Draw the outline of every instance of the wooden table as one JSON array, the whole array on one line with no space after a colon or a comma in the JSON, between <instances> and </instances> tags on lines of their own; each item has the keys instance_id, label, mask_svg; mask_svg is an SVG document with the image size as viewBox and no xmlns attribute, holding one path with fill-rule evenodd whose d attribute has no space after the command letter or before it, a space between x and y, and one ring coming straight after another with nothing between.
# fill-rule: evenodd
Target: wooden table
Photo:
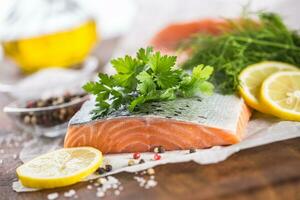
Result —
<instances>
[{"instance_id":1,"label":"wooden table","mask_svg":"<svg viewBox=\"0 0 300 200\"><path fill-rule=\"evenodd\" d=\"M107 193L104 199L207 199L285 199L287 200L300 199L300 138L298 138L242 151L232 156L225 161L217 164L205 165L199 165L193 162L160 166L155 168L158 185L151 189L146 189L139 187L138 183L133 179L134 174L124 173L115 175L123 185L124 189L118 197L112 193ZM21 164L20 159L14 158L13 154L18 155L24 141L30 138L24 138L18 146L14 141L1 143L0 149L4 149L4 153L0 153L0 158L4 161L0 166L0 199L6 200L7 199L11 200L15 199L34 200L47 199L47 194L55 192L59 192L59 199L66 199L63 194L70 189L75 189L79 199L98 199L96 196L96 189L88 190L87 183L81 183L68 187L59 189L28 193L17 193L12 190L12 182L16 180L15 168ZM0 115L0 136L10 138L11 134L17 134L17 131L10 120L1 112ZM0 95L0 105L1 109L10 99Z\"/></svg>"},{"instance_id":2,"label":"wooden table","mask_svg":"<svg viewBox=\"0 0 300 200\"><path fill-rule=\"evenodd\" d=\"M155 168L158 185L151 189L146 189L139 187L138 183L133 179L133 174L126 173L122 173L115 175L123 185L124 189L118 197L113 194L106 195L104 199L161 199L231 199L262 199L266 200L279 199L289 200L300 199L300 138L298 138L242 151L232 156L225 161L217 164L205 165L199 165L192 162L177 164L171 164L160 166ZM145 42L151 38L154 32L165 24L181 19L191 19L197 16L203 15L202 17L209 15L209 11L200 12L199 7L203 6L202 1L192 1L198 6L192 6L190 0L188 5L185 1L177 0L177 8L169 8L175 4L173 0L163 1L159 0L151 1L144 0L138 2L143 5L139 9L140 14L141 13L134 24L135 29L133 29L127 38L118 49L121 52L134 52L137 47L144 46ZM81 183L65 188L29 193L17 193L12 190L12 182L16 180L15 168L22 163L19 159L15 157L23 146L8 142L0 143L0 149L4 149L4 153L0 153L0 158L3 162L0 166L0 200L13 199L34 200L47 199L48 194L54 192L59 192L59 199L65 199L63 193L71 189L75 189L79 199L98 199L96 196L96 189L89 190L85 187L90 183ZM18 132L10 120L2 113L2 107L10 101L10 99L0 94L0 137L8 137ZM20 144L21 144L31 138L25 138ZM190 10L183 14L182 10ZM175 19L169 19L165 16L172 17ZM194 12L189 12L194 9Z\"/></svg>"}]
</instances>

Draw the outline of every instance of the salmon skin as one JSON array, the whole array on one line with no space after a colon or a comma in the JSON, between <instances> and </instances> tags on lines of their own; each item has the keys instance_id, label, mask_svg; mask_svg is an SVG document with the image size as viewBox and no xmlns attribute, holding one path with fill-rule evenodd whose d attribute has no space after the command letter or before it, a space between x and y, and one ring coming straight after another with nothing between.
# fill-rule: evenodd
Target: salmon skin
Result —
<instances>
[{"instance_id":1,"label":"salmon skin","mask_svg":"<svg viewBox=\"0 0 300 200\"><path fill-rule=\"evenodd\" d=\"M64 142L64 147L92 146L100 150L105 154L112 153L146 152L151 151L154 147L162 145L166 150L179 150L195 148L206 148L218 145L228 145L237 143L243 138L246 126L249 120L251 113L241 98L233 95L225 95L215 94L208 97L204 97L184 99L178 99L171 101L146 103L141 110L133 113L125 111L118 111L113 113L106 117L92 120L90 112L94 109L95 102L91 100L85 103L79 112L70 120L68 130Z\"/></svg>"}]
</instances>

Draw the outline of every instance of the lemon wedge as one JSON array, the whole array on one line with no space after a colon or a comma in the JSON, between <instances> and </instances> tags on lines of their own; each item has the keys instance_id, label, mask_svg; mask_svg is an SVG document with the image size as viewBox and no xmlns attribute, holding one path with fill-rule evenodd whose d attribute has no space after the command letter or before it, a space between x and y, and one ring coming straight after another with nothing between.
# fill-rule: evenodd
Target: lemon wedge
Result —
<instances>
[{"instance_id":1,"label":"lemon wedge","mask_svg":"<svg viewBox=\"0 0 300 200\"><path fill-rule=\"evenodd\" d=\"M298 68L292 65L284 63L271 61L267 61L259 63L246 67L240 74L239 77L240 84L239 89L239 91L241 95L248 105L257 110L265 113L269 113L267 109L259 102L260 91L262 84L267 77L276 72L281 71L296 71L299 69Z\"/></svg>"},{"instance_id":2,"label":"lemon wedge","mask_svg":"<svg viewBox=\"0 0 300 200\"><path fill-rule=\"evenodd\" d=\"M84 178L96 171L102 163L103 158L102 153L98 150L94 148L90 147L78 147L74 148L66 148L57 150L40 156L24 164L17 168L17 174L22 184L27 187L36 188L53 188L65 186L73 184L80 181Z\"/></svg>"},{"instance_id":3,"label":"lemon wedge","mask_svg":"<svg viewBox=\"0 0 300 200\"><path fill-rule=\"evenodd\" d=\"M266 105L272 114L280 118L288 120L300 121L300 71L298 72L278 72L268 77L263 83L261 89L261 100L264 105Z\"/></svg>"}]
</instances>

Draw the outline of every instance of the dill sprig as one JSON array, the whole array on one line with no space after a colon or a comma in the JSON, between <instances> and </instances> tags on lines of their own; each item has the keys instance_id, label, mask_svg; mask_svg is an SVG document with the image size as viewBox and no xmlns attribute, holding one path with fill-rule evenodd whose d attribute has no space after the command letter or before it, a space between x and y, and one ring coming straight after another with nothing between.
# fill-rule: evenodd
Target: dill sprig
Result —
<instances>
[{"instance_id":1,"label":"dill sprig","mask_svg":"<svg viewBox=\"0 0 300 200\"><path fill-rule=\"evenodd\" d=\"M219 36L214 36L202 34L197 35L181 45L181 49L189 49L191 52L191 56L183 65L183 67L188 69L198 64L202 64L209 65L214 67L214 73L211 77L211 81L215 84L216 91L226 94L231 94L235 92L239 84L238 75L244 68L251 64L267 60L286 62L300 67L300 37L297 32L289 30L279 15L272 13L262 12L258 14L259 21L255 21L249 17L245 16L238 20L228 20L231 30Z\"/></svg>"}]
</instances>

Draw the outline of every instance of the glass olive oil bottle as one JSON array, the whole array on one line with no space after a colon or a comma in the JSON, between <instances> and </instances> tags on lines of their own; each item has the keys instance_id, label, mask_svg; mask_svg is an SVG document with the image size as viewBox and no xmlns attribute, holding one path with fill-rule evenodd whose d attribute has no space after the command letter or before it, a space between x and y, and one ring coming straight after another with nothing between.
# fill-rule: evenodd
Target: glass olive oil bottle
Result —
<instances>
[{"instance_id":1,"label":"glass olive oil bottle","mask_svg":"<svg viewBox=\"0 0 300 200\"><path fill-rule=\"evenodd\" d=\"M68 68L80 63L89 55L99 38L95 21L91 14L76 0L56 0L50 1L32 0L30 7L27 0L18 0L11 4L1 21L0 18L0 24L3 29L0 32L0 41L3 47L5 56L13 60L20 68L24 73L31 73L44 68L53 67L59 67Z\"/></svg>"}]
</instances>

